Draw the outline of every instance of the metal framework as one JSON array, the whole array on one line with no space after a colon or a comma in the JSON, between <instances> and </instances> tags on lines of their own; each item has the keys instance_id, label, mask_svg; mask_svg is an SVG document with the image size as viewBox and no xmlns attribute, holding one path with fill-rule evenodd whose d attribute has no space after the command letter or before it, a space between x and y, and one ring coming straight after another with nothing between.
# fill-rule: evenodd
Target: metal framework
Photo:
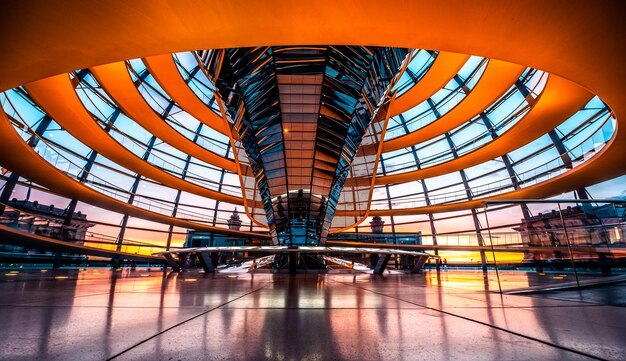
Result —
<instances>
[{"instance_id":1,"label":"metal framework","mask_svg":"<svg viewBox=\"0 0 626 361\"><path fill-rule=\"evenodd\" d=\"M264 55L254 53L249 64L268 67L252 69L293 76L293 64L311 76L315 67L331 66L332 56L318 54L302 63L293 63L288 48L295 44L388 44L410 48L426 48L413 66L409 65L402 93L388 109L392 116L377 169L370 169L373 175L347 174L350 157L376 154L375 146L357 146L329 160L319 156L319 150L335 146L331 133L313 132L314 155L289 158L284 130L270 132L265 143L284 159L268 172L278 172L295 161L311 161L308 188L313 190L323 177L316 173L329 164L340 165L342 176L327 185L326 202L338 204L334 217L322 217L325 231L339 230L365 214L387 217L392 233L426 224L436 245L440 219L471 217L478 244L486 227L480 223L480 204L483 200L526 198L541 199L572 190L580 200L588 198L587 186L625 174L623 155L626 139L618 125L626 103L621 88L623 56L612 51L625 41L616 35L623 25L607 6L602 21L588 17L602 5L587 4L564 18L549 8L539 16L518 5L481 1L472 8L453 9L438 4L428 25L460 41L454 47L395 16L393 26L382 27L392 20L376 18L376 35L343 29L367 27L330 10L321 16L331 21L330 39L305 30L314 20L303 11L301 24L290 24L292 38L285 39L263 27L256 35L240 31L229 42L210 35L181 33L174 24L167 23L156 33L134 18L129 21L138 32L116 37L123 40L112 53L109 39L68 6L66 14L93 33L95 51L87 56L59 57L42 66L23 54L81 53L77 38L56 36L65 25L41 33L46 45L37 48L20 34L1 39L14 50L2 60L0 132L0 161L5 181L0 199L4 203L29 182L65 199L68 217L85 202L119 215L122 226L117 239L123 240L129 216L167 225L167 246L171 244L174 227L224 231L227 217L236 206L265 211L248 215L254 218L276 219L278 194L289 194L296 175L283 172L286 191L250 199L239 177L252 163L240 163L231 140L242 141L247 134L223 119L213 92L220 91L222 100L229 101L228 96L207 78L193 52L170 55L171 50L229 48L238 44L289 44L286 48L266 47ZM490 19L480 29L468 18L464 33L447 23L458 10L474 15L487 5L516 13L527 29L539 28L541 34L517 43L496 41L499 33L517 34L519 28ZM257 111L276 108L276 115L284 111L286 89L295 83L263 77L275 89ZM200 10L191 5L183 5L174 11L191 26L207 22L201 19L239 9ZM374 198L364 199L356 192L342 201L339 184L353 187L365 185L375 176ZM19 21L33 31L41 30L40 17L24 18L17 3L8 9L14 16L6 25ZM310 113L323 117L337 109L337 99L322 91L319 97L328 104ZM114 22L127 20L134 14L120 14L113 4L98 4L99 9ZM246 237L267 238L263 224L248 222ZM372 5L356 12L371 21L372 10L384 15L387 10ZM558 35L574 47L552 50L551 39ZM262 62L269 48L285 56L267 64ZM568 36L580 22L590 35L581 38ZM234 17L234 22L255 24L257 19L249 15ZM289 16L280 5L271 13L276 20ZM406 4L406 11L424 11L424 4ZM140 36L150 33L163 41L153 44ZM287 209L293 209L297 197L284 196ZM261 14L268 11L258 4L245 4ZM306 218L317 218L309 203ZM289 128L289 138L304 134ZM520 204L523 218L529 216L528 208ZM229 117L237 118L237 112L229 109ZM17 70L16 59L26 63ZM591 54L614 54L602 58ZM49 5L39 5L43 14ZM557 59L567 58L567 66Z\"/></svg>"}]
</instances>

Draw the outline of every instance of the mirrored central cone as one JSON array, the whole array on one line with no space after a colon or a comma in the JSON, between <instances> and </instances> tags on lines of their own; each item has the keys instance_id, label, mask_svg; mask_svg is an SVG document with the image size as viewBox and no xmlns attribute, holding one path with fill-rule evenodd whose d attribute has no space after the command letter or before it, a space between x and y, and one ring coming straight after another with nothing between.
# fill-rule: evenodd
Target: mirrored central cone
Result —
<instances>
[{"instance_id":1,"label":"mirrored central cone","mask_svg":"<svg viewBox=\"0 0 626 361\"><path fill-rule=\"evenodd\" d=\"M367 128L383 103L395 77L408 53L408 49L377 47L339 46L293 46L283 47L238 48L200 51L202 63L225 103L227 113L240 139L253 172L274 243L284 245L316 245L325 242L348 171Z\"/></svg>"}]
</instances>

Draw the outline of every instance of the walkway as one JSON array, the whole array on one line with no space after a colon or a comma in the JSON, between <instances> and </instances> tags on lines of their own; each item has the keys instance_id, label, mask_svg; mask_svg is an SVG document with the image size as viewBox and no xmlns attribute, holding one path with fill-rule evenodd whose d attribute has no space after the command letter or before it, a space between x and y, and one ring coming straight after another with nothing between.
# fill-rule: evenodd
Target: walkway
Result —
<instances>
[{"instance_id":1,"label":"walkway","mask_svg":"<svg viewBox=\"0 0 626 361\"><path fill-rule=\"evenodd\" d=\"M626 288L623 284L601 288L528 296L495 294L484 290L493 286L489 279L483 280L481 272L452 270L418 275L387 274L383 277L361 274L303 274L295 276L265 273L205 276L201 273L164 273L154 270L112 272L104 269L58 271L0 272L0 319L4 320L0 333L0 360L194 360L199 359L258 360L379 360L535 360L626 359L626 308ZM518 282L530 279L525 273L510 273L508 279Z\"/></svg>"}]
</instances>

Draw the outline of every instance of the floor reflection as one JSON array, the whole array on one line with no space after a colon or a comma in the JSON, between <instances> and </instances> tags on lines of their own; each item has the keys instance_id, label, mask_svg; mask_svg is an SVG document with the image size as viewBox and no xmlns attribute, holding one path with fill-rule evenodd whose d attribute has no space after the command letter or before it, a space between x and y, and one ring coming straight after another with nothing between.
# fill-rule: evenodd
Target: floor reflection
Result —
<instances>
[{"instance_id":1,"label":"floor reflection","mask_svg":"<svg viewBox=\"0 0 626 361\"><path fill-rule=\"evenodd\" d=\"M269 273L214 275L192 272L183 273L90 269L49 272L21 271L12 276L0 277L0 360L43 360L168 359L323 360L432 359L583 359L588 355L609 359L626 359L625 325L626 313L622 304L626 291L624 286L526 296L498 294L493 272L442 270L413 275L323 274L300 274L296 276ZM544 282L543 275L504 271L499 277L513 286Z\"/></svg>"}]
</instances>

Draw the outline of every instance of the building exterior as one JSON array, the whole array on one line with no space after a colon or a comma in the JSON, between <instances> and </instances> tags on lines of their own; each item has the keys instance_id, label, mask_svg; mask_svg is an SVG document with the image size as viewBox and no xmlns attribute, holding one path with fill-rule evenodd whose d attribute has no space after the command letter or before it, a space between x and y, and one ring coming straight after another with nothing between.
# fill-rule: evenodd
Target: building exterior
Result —
<instances>
[{"instance_id":1,"label":"building exterior","mask_svg":"<svg viewBox=\"0 0 626 361\"><path fill-rule=\"evenodd\" d=\"M552 248L562 246L574 247L573 258L577 260L596 260L603 255L592 251L586 252L577 251L575 247L584 246L599 248L624 248L624 206L617 207L613 204L596 205L584 204L544 213L539 213L535 216L529 217L521 220L520 227L513 228L520 233L522 241L525 246L538 248L545 247ZM551 249L544 252L540 251L533 251L526 254L525 261L530 262L541 260L563 259L563 252Z\"/></svg>"},{"instance_id":2,"label":"building exterior","mask_svg":"<svg viewBox=\"0 0 626 361\"><path fill-rule=\"evenodd\" d=\"M58 209L51 205L42 205L35 201L11 199L0 216L0 225L39 235L82 245L86 238L86 231L95 225L87 220L87 215L80 212L71 215L69 224L65 224L68 218L64 209ZM49 252L12 245L1 245L3 263L24 262L36 263L49 261L58 262L78 263L86 260L86 256L61 255L57 256L54 252Z\"/></svg>"},{"instance_id":3,"label":"building exterior","mask_svg":"<svg viewBox=\"0 0 626 361\"><path fill-rule=\"evenodd\" d=\"M57 208L53 205L42 205L35 201L21 200L13 199L7 204L13 209L5 209L1 217L2 224L14 228L20 229L30 233L59 239L63 239L75 243L82 244L85 240L87 230L95 225L87 220L87 215L80 212L75 212L70 218L69 225L64 225L66 217L66 210Z\"/></svg>"}]
</instances>

